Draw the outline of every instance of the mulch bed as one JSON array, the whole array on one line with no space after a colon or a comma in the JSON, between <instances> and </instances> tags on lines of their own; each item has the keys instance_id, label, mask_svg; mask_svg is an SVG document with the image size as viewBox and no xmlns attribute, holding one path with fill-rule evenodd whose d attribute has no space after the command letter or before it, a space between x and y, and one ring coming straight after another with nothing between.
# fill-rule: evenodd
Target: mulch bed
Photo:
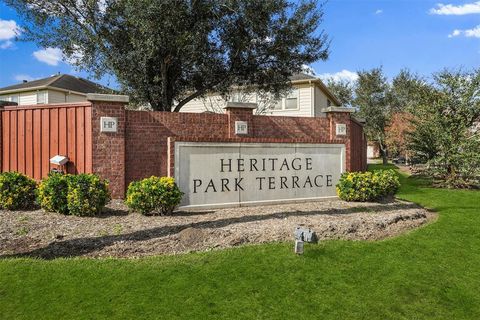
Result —
<instances>
[{"instance_id":1,"label":"mulch bed","mask_svg":"<svg viewBox=\"0 0 480 320\"><path fill-rule=\"evenodd\" d=\"M138 257L162 254L174 254L195 251L202 251L236 246L252 243L265 243L279 241L293 241L294 227L301 226L308 227L315 231L320 240L333 239L364 240L376 240L394 236L423 225L437 218L435 214L409 202L395 201L384 203L350 203L338 200L327 201L211 210L205 211L177 211L171 216L145 216L135 213L129 213L121 201L112 201L101 215L96 217L85 217L65 216L40 210L30 211L0 211L0 257L37 257L46 259L81 256L92 257Z\"/></svg>"}]
</instances>

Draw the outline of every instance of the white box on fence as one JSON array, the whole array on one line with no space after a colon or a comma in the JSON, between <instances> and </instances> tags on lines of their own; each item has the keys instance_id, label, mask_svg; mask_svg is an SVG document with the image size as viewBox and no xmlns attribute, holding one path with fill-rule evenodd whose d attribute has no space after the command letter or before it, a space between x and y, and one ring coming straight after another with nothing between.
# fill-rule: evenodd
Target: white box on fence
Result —
<instances>
[{"instance_id":1,"label":"white box on fence","mask_svg":"<svg viewBox=\"0 0 480 320\"><path fill-rule=\"evenodd\" d=\"M57 165L65 165L69 161L68 157L59 155L56 155L50 159L50 163Z\"/></svg>"}]
</instances>

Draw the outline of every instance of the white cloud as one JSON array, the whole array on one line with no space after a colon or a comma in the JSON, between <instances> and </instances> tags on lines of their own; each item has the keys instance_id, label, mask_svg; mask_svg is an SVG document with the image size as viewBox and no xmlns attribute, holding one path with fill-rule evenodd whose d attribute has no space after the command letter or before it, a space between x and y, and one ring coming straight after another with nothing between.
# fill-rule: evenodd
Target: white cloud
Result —
<instances>
[{"instance_id":1,"label":"white cloud","mask_svg":"<svg viewBox=\"0 0 480 320\"><path fill-rule=\"evenodd\" d=\"M305 73L313 76L316 75L315 70L310 66L305 64L303 65L302 66L302 71Z\"/></svg>"},{"instance_id":2,"label":"white cloud","mask_svg":"<svg viewBox=\"0 0 480 320\"><path fill-rule=\"evenodd\" d=\"M21 30L17 24L14 20L4 20L0 19L0 49L5 49L10 48L14 45L12 40L21 33Z\"/></svg>"},{"instance_id":3,"label":"white cloud","mask_svg":"<svg viewBox=\"0 0 480 320\"><path fill-rule=\"evenodd\" d=\"M457 5L439 3L436 8L430 9L429 13L439 15L457 15L476 14L480 14L480 0L475 2L456 6Z\"/></svg>"},{"instance_id":4,"label":"white cloud","mask_svg":"<svg viewBox=\"0 0 480 320\"><path fill-rule=\"evenodd\" d=\"M471 37L476 38L480 38L480 24L472 29L461 30L457 29L452 32L448 37L450 38L460 36Z\"/></svg>"},{"instance_id":5,"label":"white cloud","mask_svg":"<svg viewBox=\"0 0 480 320\"><path fill-rule=\"evenodd\" d=\"M13 41L9 40L2 42L0 42L0 49L7 49L13 47L14 44Z\"/></svg>"},{"instance_id":6,"label":"white cloud","mask_svg":"<svg viewBox=\"0 0 480 320\"><path fill-rule=\"evenodd\" d=\"M77 46L74 46L74 51L69 58L64 56L64 61L68 63L68 64L75 65L77 64L83 59L84 55L83 51Z\"/></svg>"},{"instance_id":7,"label":"white cloud","mask_svg":"<svg viewBox=\"0 0 480 320\"><path fill-rule=\"evenodd\" d=\"M21 30L18 26L14 20L4 20L0 19L0 40L10 40L14 38L16 36L20 34Z\"/></svg>"},{"instance_id":8,"label":"white cloud","mask_svg":"<svg viewBox=\"0 0 480 320\"><path fill-rule=\"evenodd\" d=\"M377 14L382 14L383 12L383 10L381 9L379 9L375 11L375 14L379 15Z\"/></svg>"},{"instance_id":9,"label":"white cloud","mask_svg":"<svg viewBox=\"0 0 480 320\"><path fill-rule=\"evenodd\" d=\"M33 55L36 59L49 65L56 66L57 66L59 62L63 59L63 55L61 50L57 48L47 48L45 49L39 50L34 52Z\"/></svg>"},{"instance_id":10,"label":"white cloud","mask_svg":"<svg viewBox=\"0 0 480 320\"><path fill-rule=\"evenodd\" d=\"M343 69L342 71L334 73L328 73L320 74L319 77L323 80L333 79L335 81L348 81L353 82L357 80L359 75L355 72Z\"/></svg>"},{"instance_id":11,"label":"white cloud","mask_svg":"<svg viewBox=\"0 0 480 320\"><path fill-rule=\"evenodd\" d=\"M29 75L25 74L17 74L19 75L15 75L14 78L15 80L20 82L24 80L28 81L32 81L37 79Z\"/></svg>"}]
</instances>

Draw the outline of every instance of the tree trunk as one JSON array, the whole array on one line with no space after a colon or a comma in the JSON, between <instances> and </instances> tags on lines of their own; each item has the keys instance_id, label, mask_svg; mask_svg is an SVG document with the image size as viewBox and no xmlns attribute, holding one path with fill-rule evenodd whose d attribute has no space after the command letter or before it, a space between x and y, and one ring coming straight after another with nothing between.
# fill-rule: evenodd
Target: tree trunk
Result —
<instances>
[{"instance_id":1,"label":"tree trunk","mask_svg":"<svg viewBox=\"0 0 480 320\"><path fill-rule=\"evenodd\" d=\"M383 153L382 156L382 161L383 165L387 165L388 163L388 161L386 153Z\"/></svg>"},{"instance_id":2,"label":"tree trunk","mask_svg":"<svg viewBox=\"0 0 480 320\"><path fill-rule=\"evenodd\" d=\"M171 112L172 110L173 99L171 93L170 87L171 83L169 82L170 80L168 72L168 64L169 63L166 62L162 63L160 68L160 72L162 76L161 98L161 105L162 103L161 111L167 111Z\"/></svg>"},{"instance_id":3,"label":"tree trunk","mask_svg":"<svg viewBox=\"0 0 480 320\"><path fill-rule=\"evenodd\" d=\"M388 155L387 149L386 147L382 142L378 142L381 155L382 159L383 166L388 164L387 154Z\"/></svg>"}]
</instances>

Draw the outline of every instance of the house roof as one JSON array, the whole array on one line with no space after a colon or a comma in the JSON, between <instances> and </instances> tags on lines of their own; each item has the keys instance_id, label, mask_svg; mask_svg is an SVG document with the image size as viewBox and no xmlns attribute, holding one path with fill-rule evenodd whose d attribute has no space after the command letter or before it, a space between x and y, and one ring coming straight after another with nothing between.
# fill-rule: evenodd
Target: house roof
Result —
<instances>
[{"instance_id":1,"label":"house roof","mask_svg":"<svg viewBox=\"0 0 480 320\"><path fill-rule=\"evenodd\" d=\"M76 92L85 94L88 93L105 93L111 91L110 89L86 79L65 74L59 74L46 78L25 82L18 84L0 88L0 94L5 93L17 92L50 88Z\"/></svg>"},{"instance_id":2,"label":"house roof","mask_svg":"<svg viewBox=\"0 0 480 320\"><path fill-rule=\"evenodd\" d=\"M309 80L313 80L317 79L317 77L304 73L295 73L297 74L293 74L290 78L290 81Z\"/></svg>"}]
</instances>

